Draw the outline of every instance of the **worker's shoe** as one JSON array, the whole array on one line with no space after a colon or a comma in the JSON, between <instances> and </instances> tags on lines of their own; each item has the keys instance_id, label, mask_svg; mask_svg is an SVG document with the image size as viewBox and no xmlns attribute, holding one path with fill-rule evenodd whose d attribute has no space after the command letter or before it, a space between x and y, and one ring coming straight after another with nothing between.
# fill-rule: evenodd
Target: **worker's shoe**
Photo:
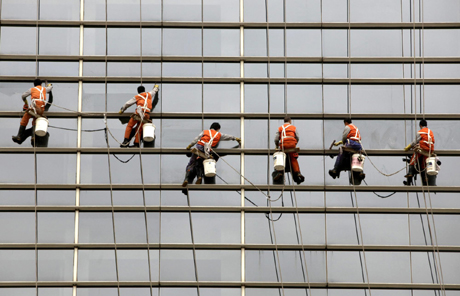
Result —
<instances>
[{"instance_id":1,"label":"worker's shoe","mask_svg":"<svg viewBox=\"0 0 460 296\"><path fill-rule=\"evenodd\" d=\"M304 182L305 181L305 177L299 172L298 174L297 172L296 178L296 182L298 185Z\"/></svg>"},{"instance_id":2,"label":"worker's shoe","mask_svg":"<svg viewBox=\"0 0 460 296\"><path fill-rule=\"evenodd\" d=\"M415 174L415 166L413 165L409 165L408 172L404 177L407 178L412 178Z\"/></svg>"},{"instance_id":3,"label":"worker's shoe","mask_svg":"<svg viewBox=\"0 0 460 296\"><path fill-rule=\"evenodd\" d=\"M334 168L333 170L329 170L329 174L333 179L337 179L335 178L339 177L340 173L338 173Z\"/></svg>"},{"instance_id":4,"label":"worker's shoe","mask_svg":"<svg viewBox=\"0 0 460 296\"><path fill-rule=\"evenodd\" d=\"M190 171L186 171L186 174L184 180L182 184L182 187L186 187L188 185L188 181L190 173Z\"/></svg>"},{"instance_id":5,"label":"worker's shoe","mask_svg":"<svg viewBox=\"0 0 460 296\"><path fill-rule=\"evenodd\" d=\"M124 140L122 144L121 143L120 148L128 148L130 140L131 139L125 138L124 139Z\"/></svg>"},{"instance_id":6,"label":"worker's shoe","mask_svg":"<svg viewBox=\"0 0 460 296\"><path fill-rule=\"evenodd\" d=\"M18 132L19 133L15 136L12 136L12 141L18 144L22 144L22 143L26 138L25 136L24 138L25 129L26 131L26 126L24 126L20 125Z\"/></svg>"},{"instance_id":7,"label":"worker's shoe","mask_svg":"<svg viewBox=\"0 0 460 296\"><path fill-rule=\"evenodd\" d=\"M196 168L197 178L197 180L195 184L199 184L198 185L202 183L203 173L203 169L199 164Z\"/></svg>"},{"instance_id":8,"label":"worker's shoe","mask_svg":"<svg viewBox=\"0 0 460 296\"><path fill-rule=\"evenodd\" d=\"M276 174L273 178L273 179L275 182L281 179L283 179L281 178L285 175L284 174L283 172L276 171Z\"/></svg>"},{"instance_id":9,"label":"worker's shoe","mask_svg":"<svg viewBox=\"0 0 460 296\"><path fill-rule=\"evenodd\" d=\"M198 185L201 184L202 184L202 177L200 176L196 179L198 180L194 183Z\"/></svg>"},{"instance_id":10,"label":"worker's shoe","mask_svg":"<svg viewBox=\"0 0 460 296\"><path fill-rule=\"evenodd\" d=\"M140 147L139 143L135 143L131 146L129 147L131 148L139 148Z\"/></svg>"}]
</instances>

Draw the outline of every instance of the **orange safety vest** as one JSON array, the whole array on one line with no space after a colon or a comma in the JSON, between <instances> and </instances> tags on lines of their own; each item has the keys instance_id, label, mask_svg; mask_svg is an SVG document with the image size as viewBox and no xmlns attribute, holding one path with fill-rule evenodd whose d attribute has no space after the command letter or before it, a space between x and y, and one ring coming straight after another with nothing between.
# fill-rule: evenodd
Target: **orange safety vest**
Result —
<instances>
[{"instance_id":1,"label":"orange safety vest","mask_svg":"<svg viewBox=\"0 0 460 296\"><path fill-rule=\"evenodd\" d=\"M216 147L220 140L221 136L220 132L218 132L212 129L213 130L205 130L203 131L203 135L198 143L199 144L203 146L206 144L204 143L210 143L211 145L211 147Z\"/></svg>"},{"instance_id":2,"label":"orange safety vest","mask_svg":"<svg viewBox=\"0 0 460 296\"><path fill-rule=\"evenodd\" d=\"M429 129L426 127L425 127L418 131L418 133L421 137L421 139L419 142L420 148L427 151L433 151L434 149L434 145L435 141L433 132Z\"/></svg>"},{"instance_id":3,"label":"orange safety vest","mask_svg":"<svg viewBox=\"0 0 460 296\"><path fill-rule=\"evenodd\" d=\"M44 107L46 103L46 89L40 85L38 86L36 86L30 89L31 95L31 105L35 112L35 107L44 108Z\"/></svg>"},{"instance_id":4,"label":"orange safety vest","mask_svg":"<svg viewBox=\"0 0 460 296\"><path fill-rule=\"evenodd\" d=\"M289 144L293 145L297 144L297 141L295 137L296 127L288 123L284 124L285 125L280 126L278 130L280 135L280 146L283 145L289 145Z\"/></svg>"},{"instance_id":5,"label":"orange safety vest","mask_svg":"<svg viewBox=\"0 0 460 296\"><path fill-rule=\"evenodd\" d=\"M146 92L142 93L141 93L135 96L137 105L136 112L137 114L141 113L143 116L145 113L149 114L152 108L152 97L150 93Z\"/></svg>"},{"instance_id":6,"label":"orange safety vest","mask_svg":"<svg viewBox=\"0 0 460 296\"><path fill-rule=\"evenodd\" d=\"M361 138L359 130L355 125L351 124L348 124L350 125L346 125L350 128L350 131L347 136L347 139L350 139L356 141L361 141Z\"/></svg>"}]
</instances>

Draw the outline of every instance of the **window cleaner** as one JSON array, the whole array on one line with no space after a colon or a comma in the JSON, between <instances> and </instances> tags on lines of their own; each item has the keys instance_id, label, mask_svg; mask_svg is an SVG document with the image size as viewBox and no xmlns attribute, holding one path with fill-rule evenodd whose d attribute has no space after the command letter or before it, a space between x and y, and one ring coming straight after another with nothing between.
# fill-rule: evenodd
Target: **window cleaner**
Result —
<instances>
[{"instance_id":1,"label":"window cleaner","mask_svg":"<svg viewBox=\"0 0 460 296\"><path fill-rule=\"evenodd\" d=\"M42 81L39 79L34 79L34 87L27 91L22 94L22 100L24 101L23 110L25 112L20 122L20 125L18 133L16 136L12 136L13 141L18 144L22 144L28 136L32 136L33 132L32 128L25 131L29 121L33 116L32 127L35 128L36 122L38 118L41 122L39 126L37 131L37 135L43 135L43 136L47 134L47 119L43 115L45 109L49 108L46 103L46 93L50 93L53 87L50 83L45 87L42 87ZM31 102L29 106L27 99L28 96L31 96ZM32 140L34 144L34 139L32 139Z\"/></svg>"},{"instance_id":2,"label":"window cleaner","mask_svg":"<svg viewBox=\"0 0 460 296\"><path fill-rule=\"evenodd\" d=\"M408 180L404 181L404 185L411 185L413 177L420 171L422 174L422 181L424 185L431 183L430 185L435 185L435 179L438 172L440 163L441 163L434 153L435 138L432 130L427 127L427 121L423 119L419 122L420 129L417 133L417 136L415 140L407 146L405 147L404 151L415 150L409 162L409 167L408 172L404 177ZM425 180L430 178L434 180ZM425 172L426 168L429 172ZM428 173L429 177L425 174Z\"/></svg>"},{"instance_id":3,"label":"window cleaner","mask_svg":"<svg viewBox=\"0 0 460 296\"><path fill-rule=\"evenodd\" d=\"M344 121L344 130L342 134L342 140L338 142L334 141L331 147L343 144L343 146L339 148L339 152L333 169L329 171L329 175L334 179L340 176L340 172L343 170L348 170L352 172L353 176L350 175L350 179L354 185L359 185L365 177L363 171L364 157L361 153L362 149L360 130L353 124L351 118L346 118ZM354 162L352 167L353 160Z\"/></svg>"},{"instance_id":4,"label":"window cleaner","mask_svg":"<svg viewBox=\"0 0 460 296\"><path fill-rule=\"evenodd\" d=\"M121 114L128 108L134 104L138 105L134 114L132 114L125 131L124 140L120 147L123 148L128 148L131 138L131 134L133 127L136 132L135 135L134 145L129 147L139 147L140 137L141 136L144 124L148 124L148 134L144 140L145 141L153 141L154 135L150 134L155 131L154 130L152 122L150 119L150 112L154 109L157 104L159 99L158 96L159 86L156 84L150 92L145 92L145 87L140 85L137 89L139 95L136 95L125 103L118 113Z\"/></svg>"},{"instance_id":5,"label":"window cleaner","mask_svg":"<svg viewBox=\"0 0 460 296\"><path fill-rule=\"evenodd\" d=\"M284 165L285 160L288 159L290 163L289 170L292 164L292 171L293 180L298 184L304 182L305 178L301 173L299 164L297 160L299 156L296 148L299 138L296 127L292 125L292 121L290 117L285 117L283 125L279 127L274 140L276 148L282 150L275 153L274 158L275 171L278 171L273 173L273 177L274 183L280 179L284 178L284 172L286 171ZM288 157L283 154L286 153Z\"/></svg>"},{"instance_id":6,"label":"window cleaner","mask_svg":"<svg viewBox=\"0 0 460 296\"><path fill-rule=\"evenodd\" d=\"M220 140L227 141L234 140L241 144L241 139L231 135L224 134L219 132L221 128L220 124L217 122L213 122L209 130L205 130L198 135L185 149L190 150L196 143L197 153L203 156L198 156L197 154L193 153L188 164L186 168L186 174L183 182L181 187L186 187L191 179L193 182L193 175L197 175L197 180L195 184L201 184L203 176L203 160L211 158L218 159L217 155L213 153L212 149L217 147L220 141ZM206 165L210 165L208 174L211 176L215 171L215 163L211 162L207 162Z\"/></svg>"}]
</instances>

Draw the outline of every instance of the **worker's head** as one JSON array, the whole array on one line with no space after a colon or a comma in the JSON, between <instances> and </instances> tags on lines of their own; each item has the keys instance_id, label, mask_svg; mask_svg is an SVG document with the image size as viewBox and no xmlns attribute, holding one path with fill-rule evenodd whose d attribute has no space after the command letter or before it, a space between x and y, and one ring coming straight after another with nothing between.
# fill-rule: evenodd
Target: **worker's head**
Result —
<instances>
[{"instance_id":1,"label":"worker's head","mask_svg":"<svg viewBox=\"0 0 460 296\"><path fill-rule=\"evenodd\" d=\"M284 119L284 123L291 123L291 118L288 116L287 115Z\"/></svg>"},{"instance_id":2,"label":"worker's head","mask_svg":"<svg viewBox=\"0 0 460 296\"><path fill-rule=\"evenodd\" d=\"M424 119L420 120L420 124L419 122L420 128L425 127L427 127L427 121Z\"/></svg>"},{"instance_id":3,"label":"worker's head","mask_svg":"<svg viewBox=\"0 0 460 296\"><path fill-rule=\"evenodd\" d=\"M219 123L217 122L215 122L211 124L210 129L215 129L213 130L219 131L221 127Z\"/></svg>"},{"instance_id":4,"label":"worker's head","mask_svg":"<svg viewBox=\"0 0 460 296\"><path fill-rule=\"evenodd\" d=\"M139 94L145 92L145 87L143 86L139 86L137 89L137 90Z\"/></svg>"},{"instance_id":5,"label":"worker's head","mask_svg":"<svg viewBox=\"0 0 460 296\"><path fill-rule=\"evenodd\" d=\"M37 78L37 79L34 80L34 86L39 86L43 83L42 82L41 80Z\"/></svg>"},{"instance_id":6,"label":"worker's head","mask_svg":"<svg viewBox=\"0 0 460 296\"><path fill-rule=\"evenodd\" d=\"M352 119L350 118L345 118L344 120L344 124L347 125L351 124L352 123Z\"/></svg>"}]
</instances>

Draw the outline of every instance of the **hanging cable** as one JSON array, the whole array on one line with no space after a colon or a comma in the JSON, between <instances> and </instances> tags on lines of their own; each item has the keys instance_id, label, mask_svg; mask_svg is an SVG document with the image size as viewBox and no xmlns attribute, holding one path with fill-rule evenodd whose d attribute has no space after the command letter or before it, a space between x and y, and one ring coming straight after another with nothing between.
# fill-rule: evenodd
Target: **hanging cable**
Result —
<instances>
[{"instance_id":1,"label":"hanging cable","mask_svg":"<svg viewBox=\"0 0 460 296\"><path fill-rule=\"evenodd\" d=\"M38 174L38 166L36 148L37 142L36 140L35 129L36 128L32 127L32 139L34 159L34 185L35 203L34 207L35 229L35 244L34 248L35 260L35 288L36 296L38 296L38 281L39 277L38 254L38 213L37 209L38 203L38 194L37 190ZM35 74L35 78L37 78L39 73L38 59L39 49L39 30L40 8L40 0L37 0L37 9L36 32L37 37L36 42L36 48L35 63L36 69ZM32 97L31 98L31 107L33 102Z\"/></svg>"}]
</instances>

